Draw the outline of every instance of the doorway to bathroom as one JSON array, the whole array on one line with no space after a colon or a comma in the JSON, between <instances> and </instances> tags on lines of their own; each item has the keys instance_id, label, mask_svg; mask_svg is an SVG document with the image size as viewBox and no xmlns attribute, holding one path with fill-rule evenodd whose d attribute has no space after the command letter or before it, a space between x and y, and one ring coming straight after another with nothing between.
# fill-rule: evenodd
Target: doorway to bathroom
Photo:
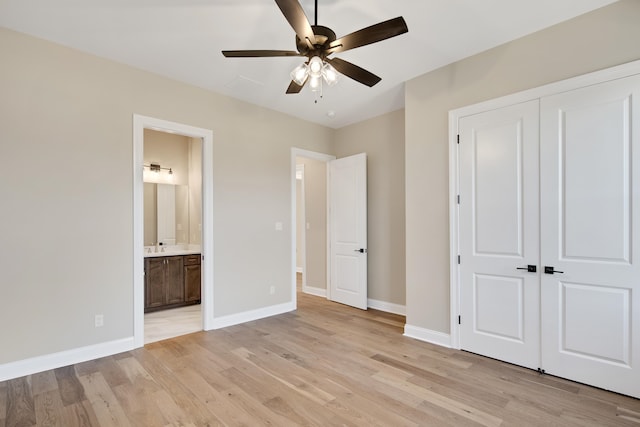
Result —
<instances>
[{"instance_id":1,"label":"doorway to bathroom","mask_svg":"<svg viewBox=\"0 0 640 427\"><path fill-rule=\"evenodd\" d=\"M134 339L137 346L177 336L208 329L213 317L212 306L213 281L211 275L213 260L212 223L212 132L208 130L152 118L134 115L134 287Z\"/></svg>"}]
</instances>

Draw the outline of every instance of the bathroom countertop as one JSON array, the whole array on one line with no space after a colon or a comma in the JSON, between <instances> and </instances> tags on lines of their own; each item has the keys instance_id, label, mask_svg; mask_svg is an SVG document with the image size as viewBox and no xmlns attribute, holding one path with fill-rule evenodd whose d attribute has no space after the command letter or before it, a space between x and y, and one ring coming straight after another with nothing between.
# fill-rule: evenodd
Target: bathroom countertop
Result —
<instances>
[{"instance_id":1,"label":"bathroom countertop","mask_svg":"<svg viewBox=\"0 0 640 427\"><path fill-rule=\"evenodd\" d=\"M170 249L163 252L153 252L149 253L145 251L144 256L146 258L154 257L173 256L186 255L199 254L202 252L199 250L177 249Z\"/></svg>"}]
</instances>

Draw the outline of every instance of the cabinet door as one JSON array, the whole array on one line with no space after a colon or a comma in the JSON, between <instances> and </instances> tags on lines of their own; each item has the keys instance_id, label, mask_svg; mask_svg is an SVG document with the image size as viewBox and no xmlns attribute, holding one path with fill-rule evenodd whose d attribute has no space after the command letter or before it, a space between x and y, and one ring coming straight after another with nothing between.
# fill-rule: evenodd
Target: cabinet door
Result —
<instances>
[{"instance_id":1,"label":"cabinet door","mask_svg":"<svg viewBox=\"0 0 640 427\"><path fill-rule=\"evenodd\" d=\"M157 307L161 306L165 304L164 277L164 258L145 258L145 309Z\"/></svg>"},{"instance_id":2,"label":"cabinet door","mask_svg":"<svg viewBox=\"0 0 640 427\"><path fill-rule=\"evenodd\" d=\"M184 276L185 298L185 302L199 302L201 298L201 267L199 263L195 265L184 265Z\"/></svg>"},{"instance_id":3,"label":"cabinet door","mask_svg":"<svg viewBox=\"0 0 640 427\"><path fill-rule=\"evenodd\" d=\"M183 261L183 256L176 256L174 257L166 257L165 272L165 276L166 304L175 304L184 302Z\"/></svg>"}]
</instances>

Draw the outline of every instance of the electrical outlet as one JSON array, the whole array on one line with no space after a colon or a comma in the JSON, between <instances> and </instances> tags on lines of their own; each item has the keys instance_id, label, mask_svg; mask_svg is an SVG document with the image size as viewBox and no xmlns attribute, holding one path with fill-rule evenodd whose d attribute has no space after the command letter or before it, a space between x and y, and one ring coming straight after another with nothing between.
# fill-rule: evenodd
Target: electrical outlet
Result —
<instances>
[{"instance_id":1,"label":"electrical outlet","mask_svg":"<svg viewBox=\"0 0 640 427\"><path fill-rule=\"evenodd\" d=\"M100 314L96 314L98 315L95 315L95 326L96 328L105 326L104 325L104 315Z\"/></svg>"},{"instance_id":2,"label":"electrical outlet","mask_svg":"<svg viewBox=\"0 0 640 427\"><path fill-rule=\"evenodd\" d=\"M271 295L275 294L275 286L271 285L273 286L270 286L270 293Z\"/></svg>"}]
</instances>

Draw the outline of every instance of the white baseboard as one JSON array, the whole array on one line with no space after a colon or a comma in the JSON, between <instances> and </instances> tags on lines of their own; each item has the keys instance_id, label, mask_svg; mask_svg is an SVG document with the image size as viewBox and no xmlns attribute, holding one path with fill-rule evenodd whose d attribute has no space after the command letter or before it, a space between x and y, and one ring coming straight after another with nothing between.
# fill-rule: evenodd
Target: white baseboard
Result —
<instances>
[{"instance_id":1,"label":"white baseboard","mask_svg":"<svg viewBox=\"0 0 640 427\"><path fill-rule=\"evenodd\" d=\"M368 299L367 304L368 308L370 308L382 311L399 315L406 316L406 306L377 300L372 299Z\"/></svg>"},{"instance_id":2,"label":"white baseboard","mask_svg":"<svg viewBox=\"0 0 640 427\"><path fill-rule=\"evenodd\" d=\"M135 348L133 337L122 339L93 345L46 355L35 357L0 365L0 382L40 372L104 357L131 350Z\"/></svg>"},{"instance_id":3,"label":"white baseboard","mask_svg":"<svg viewBox=\"0 0 640 427\"><path fill-rule=\"evenodd\" d=\"M276 305L225 316L213 319L211 329L218 329L239 324L264 318L293 311L295 310L295 305L291 302Z\"/></svg>"},{"instance_id":4,"label":"white baseboard","mask_svg":"<svg viewBox=\"0 0 640 427\"><path fill-rule=\"evenodd\" d=\"M451 335L449 334L431 330L419 327L409 325L405 325L404 336L431 343L437 345L449 348L452 348L451 341Z\"/></svg>"},{"instance_id":5,"label":"white baseboard","mask_svg":"<svg viewBox=\"0 0 640 427\"><path fill-rule=\"evenodd\" d=\"M303 286L302 290L304 293L312 295L326 298L327 294L326 289L322 288L318 288L310 286Z\"/></svg>"}]
</instances>

